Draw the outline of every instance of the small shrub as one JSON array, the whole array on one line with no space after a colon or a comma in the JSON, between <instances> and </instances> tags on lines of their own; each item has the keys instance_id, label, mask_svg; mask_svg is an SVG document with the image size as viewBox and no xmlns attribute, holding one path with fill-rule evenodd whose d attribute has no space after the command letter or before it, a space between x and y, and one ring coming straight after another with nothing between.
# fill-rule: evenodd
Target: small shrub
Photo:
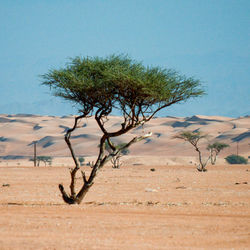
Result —
<instances>
[{"instance_id":1,"label":"small shrub","mask_svg":"<svg viewBox=\"0 0 250 250\"><path fill-rule=\"evenodd\" d=\"M230 164L247 164L248 160L242 156L232 155L230 155L226 157L225 160Z\"/></svg>"},{"instance_id":2,"label":"small shrub","mask_svg":"<svg viewBox=\"0 0 250 250\"><path fill-rule=\"evenodd\" d=\"M83 166L85 161L86 160L82 157L79 157L78 160L80 162L80 166Z\"/></svg>"}]
</instances>

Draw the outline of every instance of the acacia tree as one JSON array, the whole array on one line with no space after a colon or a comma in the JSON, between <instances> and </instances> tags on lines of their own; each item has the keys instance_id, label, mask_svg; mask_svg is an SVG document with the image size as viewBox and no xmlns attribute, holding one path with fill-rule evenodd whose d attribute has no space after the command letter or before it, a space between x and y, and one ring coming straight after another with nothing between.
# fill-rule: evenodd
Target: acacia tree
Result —
<instances>
[{"instance_id":1,"label":"acacia tree","mask_svg":"<svg viewBox=\"0 0 250 250\"><path fill-rule=\"evenodd\" d=\"M36 159L37 165L39 168L41 160L43 163L44 161L45 166L47 166L47 162L50 166L52 163L52 157L48 156L37 156ZM35 158L31 158L30 161L35 161Z\"/></svg>"},{"instance_id":2,"label":"acacia tree","mask_svg":"<svg viewBox=\"0 0 250 250\"><path fill-rule=\"evenodd\" d=\"M115 156L120 154L122 150L148 137L153 133L149 133L142 136L136 136L121 147L117 147L111 142L111 138L120 136L152 119L157 112L176 103L183 102L193 97L197 97L204 94L199 81L194 79L183 76L172 70L168 70L157 67L146 67L126 56L120 55L112 55L105 58L94 57L86 58L77 57L73 59L64 68L57 70L50 70L47 74L43 75L43 84L48 86L53 90L54 95L64 98L79 107L79 115L75 117L74 126L66 131L65 139L74 161L75 166L71 171L70 195L66 192L63 185L59 183L59 188L65 202L69 204L80 204L83 199L90 188L99 170L109 161ZM77 193L75 188L76 174L80 168L70 140L71 134L77 127L79 121L83 118L91 117L93 115L103 135L100 139L99 153L88 178L82 170L83 185ZM107 119L114 109L119 110L122 116L121 127L115 131L109 131L107 127ZM107 142L112 150L112 152L105 151L105 143Z\"/></svg>"},{"instance_id":3,"label":"acacia tree","mask_svg":"<svg viewBox=\"0 0 250 250\"><path fill-rule=\"evenodd\" d=\"M221 151L225 148L229 147L229 145L224 143L216 142L212 144L210 144L208 145L207 150L211 151L210 152L210 157L212 166L213 165L215 165L217 157L220 152Z\"/></svg>"},{"instance_id":4,"label":"acacia tree","mask_svg":"<svg viewBox=\"0 0 250 250\"><path fill-rule=\"evenodd\" d=\"M52 163L52 157L48 156L38 156L37 159L38 163L38 167L40 165L40 161L44 162L45 166L47 165L47 162L50 166Z\"/></svg>"},{"instance_id":5,"label":"acacia tree","mask_svg":"<svg viewBox=\"0 0 250 250\"><path fill-rule=\"evenodd\" d=\"M204 138L207 138L207 135L202 133L198 131L192 131L194 132L188 131L184 131L186 132L181 132L181 133L173 137L175 138L182 139L190 143L195 149L198 153L199 157L199 161L200 165L197 168L197 170L203 172L207 171L206 166L210 158L210 155L206 161L203 161L202 159L202 155L199 147L198 144L199 141Z\"/></svg>"}]
</instances>

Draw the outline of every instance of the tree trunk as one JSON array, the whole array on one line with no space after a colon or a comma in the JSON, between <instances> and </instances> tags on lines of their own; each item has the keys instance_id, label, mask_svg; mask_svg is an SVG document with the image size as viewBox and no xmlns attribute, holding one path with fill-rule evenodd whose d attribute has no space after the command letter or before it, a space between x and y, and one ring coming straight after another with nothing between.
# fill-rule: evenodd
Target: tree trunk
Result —
<instances>
[{"instance_id":1,"label":"tree trunk","mask_svg":"<svg viewBox=\"0 0 250 250\"><path fill-rule=\"evenodd\" d=\"M120 168L121 164L120 161L121 155L119 155L117 156L112 158L111 161L111 162L113 166L112 167L117 169Z\"/></svg>"},{"instance_id":2,"label":"tree trunk","mask_svg":"<svg viewBox=\"0 0 250 250\"><path fill-rule=\"evenodd\" d=\"M196 145L196 151L198 152L199 156L199 160L201 168L198 167L197 170L201 172L205 172L208 170L205 168L208 161L210 157L208 159L206 163L203 163L202 161L202 157L201 152Z\"/></svg>"},{"instance_id":3,"label":"tree trunk","mask_svg":"<svg viewBox=\"0 0 250 250\"><path fill-rule=\"evenodd\" d=\"M37 157L36 146L37 142L35 140L34 145L34 167L38 166L37 165Z\"/></svg>"},{"instance_id":4,"label":"tree trunk","mask_svg":"<svg viewBox=\"0 0 250 250\"><path fill-rule=\"evenodd\" d=\"M215 165L217 158L218 153L214 151L212 151L211 158L211 164L214 165Z\"/></svg>"},{"instance_id":5,"label":"tree trunk","mask_svg":"<svg viewBox=\"0 0 250 250\"><path fill-rule=\"evenodd\" d=\"M62 184L59 184L59 188L62 194L63 199L66 203L71 204L80 204L83 199L89 190L93 183L91 185L87 184L84 183L81 189L77 195L75 196L69 196L64 190L64 188Z\"/></svg>"},{"instance_id":6,"label":"tree trunk","mask_svg":"<svg viewBox=\"0 0 250 250\"><path fill-rule=\"evenodd\" d=\"M89 190L92 185L94 180L97 175L98 171L109 161L114 157L117 157L120 153L121 151L135 143L144 139L152 135L152 133L149 133L143 136L133 138L132 140L122 147L113 151L113 152L105 156L105 141L109 138L104 134L102 137L100 141L100 146L99 155L97 160L93 167L90 175L87 180L84 172L80 172L82 173L83 184L82 187L78 193L76 194L75 190L76 174L80 168L75 156L73 149L70 142L70 136L72 131L76 128L77 120L79 119L75 118L75 124L73 128L68 131L65 137L65 140L71 152L72 157L76 165L74 169L71 169L71 182L70 186L71 194L69 195L66 193L62 184L59 184L59 189L61 192L63 200L68 204L80 204Z\"/></svg>"},{"instance_id":7,"label":"tree trunk","mask_svg":"<svg viewBox=\"0 0 250 250\"><path fill-rule=\"evenodd\" d=\"M211 158L211 164L214 165L215 165L216 160L216 156L212 155Z\"/></svg>"}]
</instances>

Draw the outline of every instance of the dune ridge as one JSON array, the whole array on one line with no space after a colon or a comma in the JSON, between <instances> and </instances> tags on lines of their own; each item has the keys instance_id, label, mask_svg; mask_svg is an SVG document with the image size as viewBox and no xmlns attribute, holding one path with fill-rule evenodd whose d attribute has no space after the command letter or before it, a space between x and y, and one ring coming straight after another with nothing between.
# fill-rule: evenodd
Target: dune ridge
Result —
<instances>
[{"instance_id":1,"label":"dune ridge","mask_svg":"<svg viewBox=\"0 0 250 250\"><path fill-rule=\"evenodd\" d=\"M172 138L178 133L183 130L194 131L200 131L209 135L208 139L201 141L201 147L205 155L209 153L205 149L208 143L219 141L229 144L231 146L220 153L220 160L224 162L224 156L235 153L237 149L239 154L248 157L250 154L250 117L228 118L230 117L196 115L191 117L163 117L155 118L143 126L141 126L118 138L114 138L114 143L119 143L127 141L137 135L141 135L151 131L153 134L149 139L136 144L131 147L129 156L126 156L126 160L130 162L134 159L139 159L140 164L146 164L147 161L151 161L157 164L157 160L163 165L166 163L170 164L187 162L185 163L195 162L196 157L196 153L191 146L183 141ZM27 159L32 157L34 148L34 141L36 141L38 154L60 158L71 157L64 140L64 135L68 128L72 127L74 122L74 116L68 116L61 117L51 116L28 115L22 114L14 115L0 114L0 165L4 159ZM94 159L98 152L99 139L102 134L94 119L89 118L82 120L78 128L72 135L72 142L75 149L76 155ZM114 131L120 127L121 117L116 116L112 116L107 124L109 130Z\"/></svg>"}]
</instances>

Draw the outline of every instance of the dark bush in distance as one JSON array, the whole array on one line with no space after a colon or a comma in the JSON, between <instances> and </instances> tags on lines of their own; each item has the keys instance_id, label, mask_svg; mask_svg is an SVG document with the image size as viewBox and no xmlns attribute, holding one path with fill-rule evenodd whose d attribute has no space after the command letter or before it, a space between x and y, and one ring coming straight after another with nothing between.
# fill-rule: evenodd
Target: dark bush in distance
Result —
<instances>
[{"instance_id":1,"label":"dark bush in distance","mask_svg":"<svg viewBox=\"0 0 250 250\"><path fill-rule=\"evenodd\" d=\"M234 155L230 155L226 157L225 160L230 164L247 164L248 162L249 161L245 158L241 156Z\"/></svg>"}]
</instances>

